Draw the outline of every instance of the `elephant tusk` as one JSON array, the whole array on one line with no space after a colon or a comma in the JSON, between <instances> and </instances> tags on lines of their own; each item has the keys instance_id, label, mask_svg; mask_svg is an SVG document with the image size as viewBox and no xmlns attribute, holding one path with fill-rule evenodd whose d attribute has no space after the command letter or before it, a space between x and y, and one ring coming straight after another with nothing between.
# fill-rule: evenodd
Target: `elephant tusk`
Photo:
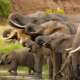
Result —
<instances>
[{"instance_id":1,"label":"elephant tusk","mask_svg":"<svg viewBox=\"0 0 80 80\"><path fill-rule=\"evenodd\" d=\"M72 49L73 48L69 48L65 49L65 51L71 51Z\"/></svg>"},{"instance_id":2,"label":"elephant tusk","mask_svg":"<svg viewBox=\"0 0 80 80\"><path fill-rule=\"evenodd\" d=\"M75 49L70 51L69 54L75 53L76 52L80 50L80 45L79 47Z\"/></svg>"},{"instance_id":3,"label":"elephant tusk","mask_svg":"<svg viewBox=\"0 0 80 80\"><path fill-rule=\"evenodd\" d=\"M80 50L80 45L79 47L75 49L70 51L68 56L64 63L63 64L61 68L57 74L56 73L55 78L59 73L63 72L63 71L66 67L66 66L70 59L74 54L76 52Z\"/></svg>"},{"instance_id":4,"label":"elephant tusk","mask_svg":"<svg viewBox=\"0 0 80 80\"><path fill-rule=\"evenodd\" d=\"M19 28L24 29L25 25L23 26L20 25L11 20L10 19L9 23L15 26L12 27L16 27Z\"/></svg>"}]
</instances>

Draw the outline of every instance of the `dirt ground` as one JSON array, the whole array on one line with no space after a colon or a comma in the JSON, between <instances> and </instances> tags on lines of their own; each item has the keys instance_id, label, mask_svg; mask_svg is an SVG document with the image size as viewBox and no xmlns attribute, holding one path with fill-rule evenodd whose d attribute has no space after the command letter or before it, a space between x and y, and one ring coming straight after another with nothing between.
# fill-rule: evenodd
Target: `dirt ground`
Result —
<instances>
[{"instance_id":1,"label":"dirt ground","mask_svg":"<svg viewBox=\"0 0 80 80\"><path fill-rule=\"evenodd\" d=\"M25 14L32 13L38 10L43 10L43 11L47 9L55 9L59 8L64 9L66 14L79 14L80 12L80 0L11 0L12 4L12 11L15 12L17 11L18 12Z\"/></svg>"}]
</instances>

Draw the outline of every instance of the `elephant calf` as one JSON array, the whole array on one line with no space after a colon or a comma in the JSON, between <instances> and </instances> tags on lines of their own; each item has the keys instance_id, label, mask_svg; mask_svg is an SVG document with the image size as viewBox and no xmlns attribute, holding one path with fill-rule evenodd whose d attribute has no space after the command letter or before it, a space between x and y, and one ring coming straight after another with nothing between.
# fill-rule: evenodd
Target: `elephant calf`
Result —
<instances>
[{"instance_id":1,"label":"elephant calf","mask_svg":"<svg viewBox=\"0 0 80 80\"><path fill-rule=\"evenodd\" d=\"M11 52L7 54L5 54L1 57L0 64L4 64L2 65L6 64L10 64L10 67L9 72L13 75L17 75L17 69L19 65L29 67L29 71L28 72L30 76L32 69L34 73L35 72L34 65L34 55L33 54L28 52L27 48L22 48L24 49L19 49Z\"/></svg>"}]
</instances>

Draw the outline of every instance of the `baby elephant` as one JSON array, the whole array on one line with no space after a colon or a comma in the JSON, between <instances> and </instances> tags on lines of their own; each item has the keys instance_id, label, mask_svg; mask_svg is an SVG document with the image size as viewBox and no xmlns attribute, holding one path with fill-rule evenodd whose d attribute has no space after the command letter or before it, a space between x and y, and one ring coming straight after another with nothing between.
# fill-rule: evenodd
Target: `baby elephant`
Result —
<instances>
[{"instance_id":1,"label":"baby elephant","mask_svg":"<svg viewBox=\"0 0 80 80\"><path fill-rule=\"evenodd\" d=\"M4 64L2 65L7 64L11 65L10 66L9 72L13 75L17 75L17 69L19 65L28 67L30 69L28 71L29 75L32 74L32 71L35 72L34 67L34 55L33 54L29 52L27 48L21 48L23 49L18 49L7 54L5 54L1 57L0 64Z\"/></svg>"}]
</instances>

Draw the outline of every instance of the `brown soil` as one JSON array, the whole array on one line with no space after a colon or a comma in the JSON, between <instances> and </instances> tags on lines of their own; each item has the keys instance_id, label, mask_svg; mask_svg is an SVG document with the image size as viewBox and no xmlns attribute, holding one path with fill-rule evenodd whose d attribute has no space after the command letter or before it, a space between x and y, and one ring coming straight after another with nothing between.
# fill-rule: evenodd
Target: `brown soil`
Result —
<instances>
[{"instance_id":1,"label":"brown soil","mask_svg":"<svg viewBox=\"0 0 80 80\"><path fill-rule=\"evenodd\" d=\"M55 9L59 7L60 8L64 9L66 14L79 14L80 12L80 0L12 0L12 7L13 11L17 11L21 13L26 14L34 12L40 10L53 9Z\"/></svg>"}]
</instances>

